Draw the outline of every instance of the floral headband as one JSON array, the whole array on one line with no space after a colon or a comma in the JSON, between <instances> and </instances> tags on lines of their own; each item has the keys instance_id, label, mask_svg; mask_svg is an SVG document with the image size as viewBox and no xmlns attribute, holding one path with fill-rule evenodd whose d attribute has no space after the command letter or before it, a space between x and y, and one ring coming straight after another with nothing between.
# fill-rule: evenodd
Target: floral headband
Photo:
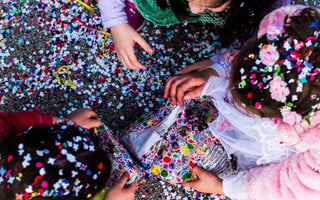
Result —
<instances>
[{"instance_id":1,"label":"floral headband","mask_svg":"<svg viewBox=\"0 0 320 200\"><path fill-rule=\"evenodd\" d=\"M313 46L317 47L319 45L316 41L319 37L320 32L316 31L314 32L313 36L308 37L305 41L299 41L290 37L287 33L284 32L284 28L288 23L276 22L272 24L269 24L266 30L267 44L261 43L259 46L259 55L251 54L244 58L245 62L249 59L255 59L255 64L250 71L248 75L242 67L240 71L241 75L241 81L239 85L239 89L243 89L248 83L255 85L261 90L264 89L269 91L272 99L278 102L284 103L284 106L279 108L281 113L283 122L293 125L301 122L302 116L292 110L294 104L298 99L298 95L292 95L291 99L286 98L294 91L289 91L288 84L296 83L297 87L295 93L302 93L303 84L314 79L316 75L320 74L320 68L315 68L309 60L309 55L303 58L300 52L301 48ZM298 79L291 79L286 82L281 69L285 69L287 74L294 70L298 71ZM313 110L308 115L303 117L305 119L309 122L309 115L311 115L315 109L319 109L319 104L313 106ZM279 50L275 43L280 41L282 39L284 50ZM315 28L318 24L320 20L316 19L308 28ZM265 74L262 78L262 80L257 80L256 77L257 73ZM260 110L262 106L261 102L256 102L255 107ZM252 93L248 93L248 98L252 98ZM274 121L277 123L278 119ZM288 18L287 15L285 22Z\"/></svg>"},{"instance_id":2,"label":"floral headband","mask_svg":"<svg viewBox=\"0 0 320 200\"><path fill-rule=\"evenodd\" d=\"M16 158L13 156L18 156L24 158L20 165L15 169L8 169L2 165L0 168L0 184L6 184L8 189L16 182L22 181L24 176L23 171L32 170L38 170L38 175L34 179L33 183L26 186L24 193L15 193L16 200L29 199L41 196L42 197L63 197L72 195L72 196L77 197L81 190L88 190L88 188L97 188L97 186L88 183L79 178L79 174L85 174L91 179L96 180L101 173L105 170L103 162L102 160L94 169L90 169L88 165L77 159L77 157L71 152L84 151L96 152L96 148L94 144L86 134L90 132L79 127L74 127L73 122L58 121L56 126L50 127L50 132L57 135L54 142L56 149L51 151L47 148L42 148L31 152L36 152L34 159L31 153L26 151L24 143L20 143L17 150L18 154L9 155L7 158L3 158L0 154L0 159L5 159L9 162ZM72 170L70 175L67 175L63 168L59 169L58 174L50 174L53 176L60 176L55 183L51 183L52 187L50 188L49 183L45 178L48 170L48 166L58 166L59 158L65 157L67 161L74 164L74 169ZM78 128L83 135L78 134L66 141L61 141L62 135L66 132L69 127ZM90 198L94 195L88 193L86 197ZM35 159L38 161L31 161Z\"/></svg>"}]
</instances>

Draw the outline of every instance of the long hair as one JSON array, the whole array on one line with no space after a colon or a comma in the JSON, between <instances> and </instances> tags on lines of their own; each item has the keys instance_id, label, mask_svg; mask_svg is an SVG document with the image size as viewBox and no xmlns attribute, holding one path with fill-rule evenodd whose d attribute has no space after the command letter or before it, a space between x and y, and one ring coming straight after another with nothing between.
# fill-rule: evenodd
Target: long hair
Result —
<instances>
[{"instance_id":1,"label":"long hair","mask_svg":"<svg viewBox=\"0 0 320 200\"><path fill-rule=\"evenodd\" d=\"M276 67L272 66L274 70L265 70L267 65L257 62L256 58L260 51L262 44L267 44L271 42L266 35L248 45L248 46L242 49L233 61L233 66L230 77L230 89L235 102L249 112L263 117L274 118L281 118L281 109L285 106L290 106L292 111L294 111L302 116L306 116L317 109L320 102L320 78L319 74L320 60L319 38L313 35L320 30L319 25L320 15L314 8L304 8L298 16L291 16L289 22L285 27L285 35L273 42L280 54L277 64L281 67ZM273 99L269 90L270 86L270 82L273 78L275 73L282 76L282 80L287 84L287 87L290 92L287 97L288 101L284 102L280 102ZM297 41L301 41L305 44L311 36L310 45L305 45L295 52L304 62L297 64L297 61L293 61L295 66L291 69L280 63L291 58L292 49L288 50L286 45L289 40L293 48ZM304 67L309 70L312 75L308 75L301 89L303 91L298 90L302 72ZM240 84L245 80L245 86L240 88ZM262 104L260 108L256 106L257 101ZM261 84L261 88L257 86L256 82Z\"/></svg>"}]
</instances>

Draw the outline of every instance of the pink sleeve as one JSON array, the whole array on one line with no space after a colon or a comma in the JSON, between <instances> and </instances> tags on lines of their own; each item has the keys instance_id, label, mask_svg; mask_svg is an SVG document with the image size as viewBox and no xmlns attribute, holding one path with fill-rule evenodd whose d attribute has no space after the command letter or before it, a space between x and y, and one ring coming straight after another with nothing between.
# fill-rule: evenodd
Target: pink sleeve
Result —
<instances>
[{"instance_id":1,"label":"pink sleeve","mask_svg":"<svg viewBox=\"0 0 320 200\"><path fill-rule=\"evenodd\" d=\"M250 199L268 200L277 199L320 199L320 186L319 188L320 179L320 124L306 130L300 142L296 145L297 149L301 151L301 153L297 155L293 155L280 163L275 163L265 166L255 168L250 170L246 183L247 192Z\"/></svg>"},{"instance_id":2,"label":"pink sleeve","mask_svg":"<svg viewBox=\"0 0 320 200\"><path fill-rule=\"evenodd\" d=\"M125 4L125 0L99 0L98 2L98 6L100 10L101 14L102 22L105 29L109 28L116 25L123 23L127 23L128 21L127 16L124 10Z\"/></svg>"}]
</instances>

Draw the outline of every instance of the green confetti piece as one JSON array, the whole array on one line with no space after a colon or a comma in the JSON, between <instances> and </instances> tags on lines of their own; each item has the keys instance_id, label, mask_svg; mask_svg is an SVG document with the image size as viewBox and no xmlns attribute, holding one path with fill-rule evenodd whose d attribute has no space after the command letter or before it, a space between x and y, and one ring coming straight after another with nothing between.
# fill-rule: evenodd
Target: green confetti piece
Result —
<instances>
[{"instance_id":1,"label":"green confetti piece","mask_svg":"<svg viewBox=\"0 0 320 200\"><path fill-rule=\"evenodd\" d=\"M263 73L265 73L269 72L269 67L265 67L265 70L264 68Z\"/></svg>"},{"instance_id":2,"label":"green confetti piece","mask_svg":"<svg viewBox=\"0 0 320 200\"><path fill-rule=\"evenodd\" d=\"M240 82L240 87L243 88L246 86L246 82L247 81L243 80Z\"/></svg>"},{"instance_id":3,"label":"green confetti piece","mask_svg":"<svg viewBox=\"0 0 320 200\"><path fill-rule=\"evenodd\" d=\"M292 107L293 105L293 103L291 102L289 102L285 104L289 107Z\"/></svg>"},{"instance_id":4,"label":"green confetti piece","mask_svg":"<svg viewBox=\"0 0 320 200\"><path fill-rule=\"evenodd\" d=\"M311 124L309 115L305 115L307 116L304 116L304 118L310 126L310 124Z\"/></svg>"}]
</instances>

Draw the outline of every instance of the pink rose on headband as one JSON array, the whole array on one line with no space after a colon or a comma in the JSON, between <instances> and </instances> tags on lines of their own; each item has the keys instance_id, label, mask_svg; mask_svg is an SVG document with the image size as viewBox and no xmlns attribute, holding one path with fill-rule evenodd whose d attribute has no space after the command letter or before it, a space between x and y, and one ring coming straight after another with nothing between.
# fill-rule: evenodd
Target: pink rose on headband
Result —
<instances>
[{"instance_id":1,"label":"pink rose on headband","mask_svg":"<svg viewBox=\"0 0 320 200\"><path fill-rule=\"evenodd\" d=\"M263 44L261 51L260 49L259 56L260 58L262 63L267 66L271 66L278 60L280 56L276 46L272 45L265 44L264 46Z\"/></svg>"},{"instance_id":2,"label":"pink rose on headband","mask_svg":"<svg viewBox=\"0 0 320 200\"><path fill-rule=\"evenodd\" d=\"M290 125L294 125L296 123L300 123L302 118L301 115L300 115L294 111L286 110L287 111L282 111L281 114L282 114L282 118L283 122L284 122Z\"/></svg>"},{"instance_id":3,"label":"pink rose on headband","mask_svg":"<svg viewBox=\"0 0 320 200\"><path fill-rule=\"evenodd\" d=\"M277 37L278 36L282 33L283 33L284 30L283 25L281 22L276 22L273 24L269 24L266 29L266 35L269 41L270 40L275 40Z\"/></svg>"},{"instance_id":4,"label":"pink rose on headband","mask_svg":"<svg viewBox=\"0 0 320 200\"><path fill-rule=\"evenodd\" d=\"M287 83L280 78L280 76L277 76L273 78L273 80L269 82L270 87L269 90L271 94L271 98L279 102L283 102L283 104L286 100L287 95L288 96L290 92L288 88L287 87Z\"/></svg>"}]
</instances>

